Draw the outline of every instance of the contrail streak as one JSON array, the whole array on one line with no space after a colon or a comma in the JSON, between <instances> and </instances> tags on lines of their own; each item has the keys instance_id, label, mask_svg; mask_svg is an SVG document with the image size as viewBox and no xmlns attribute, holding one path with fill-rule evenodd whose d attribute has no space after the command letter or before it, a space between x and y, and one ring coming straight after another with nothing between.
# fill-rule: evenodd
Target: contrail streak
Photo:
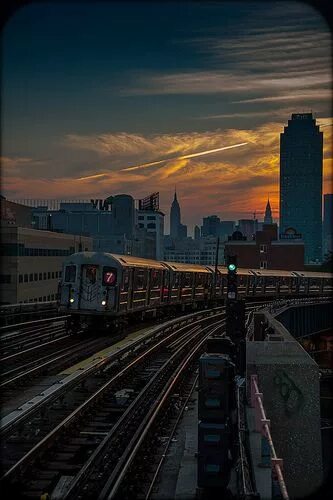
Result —
<instances>
[{"instance_id":1,"label":"contrail streak","mask_svg":"<svg viewBox=\"0 0 333 500\"><path fill-rule=\"evenodd\" d=\"M124 168L119 171L130 171L147 168L167 162L177 160L189 159L195 157L202 156L214 153L221 151L243 146L248 144L248 142L244 142L242 143L236 144L229 146L225 146L223 147L190 154L177 157L164 159L162 160L151 162L135 166ZM102 173L93 175L79 178L76 180L85 180L90 179L97 178L109 175L108 173Z\"/></svg>"},{"instance_id":2,"label":"contrail streak","mask_svg":"<svg viewBox=\"0 0 333 500\"><path fill-rule=\"evenodd\" d=\"M241 143L233 145L200 152L181 156L173 158L170 158L158 161L147 163L136 166L128 167L120 170L123 171L130 171L139 169L148 168L155 165L170 161L187 159L191 158L205 155L229 149L243 146L249 143L247 142L243 142L245 143Z\"/></svg>"},{"instance_id":3,"label":"contrail streak","mask_svg":"<svg viewBox=\"0 0 333 500\"><path fill-rule=\"evenodd\" d=\"M94 178L103 177L101 176L105 176L108 174L104 173L100 173L102 174L97 174L84 177L77 178L76 180L84 180Z\"/></svg>"}]
</instances>

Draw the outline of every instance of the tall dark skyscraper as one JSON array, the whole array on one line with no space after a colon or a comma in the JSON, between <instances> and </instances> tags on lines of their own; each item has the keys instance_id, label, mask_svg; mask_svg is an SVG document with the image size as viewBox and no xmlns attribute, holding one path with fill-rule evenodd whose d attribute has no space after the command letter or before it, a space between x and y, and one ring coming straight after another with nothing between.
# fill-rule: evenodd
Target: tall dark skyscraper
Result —
<instances>
[{"instance_id":1,"label":"tall dark skyscraper","mask_svg":"<svg viewBox=\"0 0 333 500\"><path fill-rule=\"evenodd\" d=\"M181 217L180 206L178 202L177 197L176 191L175 190L174 199L171 206L170 215L170 236L173 238L177 239L180 235Z\"/></svg>"},{"instance_id":2,"label":"tall dark skyscraper","mask_svg":"<svg viewBox=\"0 0 333 500\"><path fill-rule=\"evenodd\" d=\"M297 233L301 233L305 244L305 263L322 261L322 181L323 159L323 135L311 113L297 113L292 116L280 137L280 233L284 233L289 227L295 229Z\"/></svg>"},{"instance_id":3,"label":"tall dark skyscraper","mask_svg":"<svg viewBox=\"0 0 333 500\"><path fill-rule=\"evenodd\" d=\"M323 252L324 256L333 251L333 194L324 194L324 209L323 232Z\"/></svg>"}]
</instances>

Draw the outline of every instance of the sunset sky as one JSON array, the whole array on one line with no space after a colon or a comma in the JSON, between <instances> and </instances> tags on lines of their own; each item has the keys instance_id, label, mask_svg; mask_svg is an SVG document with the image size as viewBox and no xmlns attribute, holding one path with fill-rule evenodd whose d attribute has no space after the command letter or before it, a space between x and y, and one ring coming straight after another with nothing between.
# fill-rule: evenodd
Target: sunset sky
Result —
<instances>
[{"instance_id":1,"label":"sunset sky","mask_svg":"<svg viewBox=\"0 0 333 500\"><path fill-rule=\"evenodd\" d=\"M161 209L168 214L176 185L182 211L182 222L188 224L191 233L194 224L200 224L203 216L215 214L226 220L252 217L255 210L260 220L269 194L274 217L278 218L279 172L279 135L293 112L312 112L319 124L331 124L331 37L328 25L318 12L302 2L234 2L208 3L200 2L150 3L124 2L32 4L17 11L8 21L3 32L2 95L2 193L10 199L34 198L91 199L127 192L137 199L159 190ZM332 192L332 126L325 126L324 131L324 193ZM126 168L178 157L183 158L132 170ZM243 145L203 155L196 154L239 144Z\"/></svg>"}]
</instances>

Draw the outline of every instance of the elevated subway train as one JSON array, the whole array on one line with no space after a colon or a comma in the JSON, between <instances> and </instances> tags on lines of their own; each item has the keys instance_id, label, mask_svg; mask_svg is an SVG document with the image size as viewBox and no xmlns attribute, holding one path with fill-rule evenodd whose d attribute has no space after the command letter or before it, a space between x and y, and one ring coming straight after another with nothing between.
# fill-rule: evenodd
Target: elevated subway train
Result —
<instances>
[{"instance_id":1,"label":"elevated subway train","mask_svg":"<svg viewBox=\"0 0 333 500\"><path fill-rule=\"evenodd\" d=\"M136 314L142 317L146 314L153 314L166 308L195 308L204 306L213 300L225 298L227 285L227 268L219 265L216 277L214 266L209 266L156 261L137 257L96 252L79 252L68 257L64 263L59 292L60 310L65 313L70 313L75 322L96 323L106 323L113 319L120 319ZM237 272L238 278L238 291L240 296L250 297L298 295L302 296L331 293L333 274L299 271L283 271L248 269L239 268Z\"/></svg>"}]
</instances>

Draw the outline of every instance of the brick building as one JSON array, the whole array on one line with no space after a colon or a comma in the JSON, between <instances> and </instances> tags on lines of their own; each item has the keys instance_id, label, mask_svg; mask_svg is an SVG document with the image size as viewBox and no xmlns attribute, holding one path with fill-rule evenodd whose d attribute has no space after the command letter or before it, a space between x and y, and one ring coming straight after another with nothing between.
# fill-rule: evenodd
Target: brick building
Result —
<instances>
[{"instance_id":1,"label":"brick building","mask_svg":"<svg viewBox=\"0 0 333 500\"><path fill-rule=\"evenodd\" d=\"M234 238L225 243L225 258L229 255L237 255L238 261L238 266L244 268L287 270L304 270L304 243L299 234L291 228L278 239L277 234L277 224L263 224L263 231L256 231L254 240L234 239L238 236L234 233Z\"/></svg>"}]
</instances>

